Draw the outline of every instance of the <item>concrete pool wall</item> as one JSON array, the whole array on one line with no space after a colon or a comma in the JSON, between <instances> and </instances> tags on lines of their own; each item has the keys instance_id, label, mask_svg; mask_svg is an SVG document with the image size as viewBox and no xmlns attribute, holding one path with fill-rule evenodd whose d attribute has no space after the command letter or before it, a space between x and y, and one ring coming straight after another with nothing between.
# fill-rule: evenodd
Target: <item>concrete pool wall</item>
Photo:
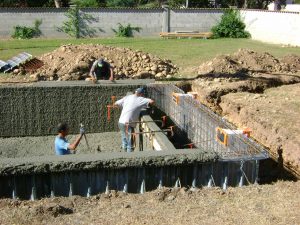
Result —
<instances>
[{"instance_id":1,"label":"concrete pool wall","mask_svg":"<svg viewBox=\"0 0 300 225\"><path fill-rule=\"evenodd\" d=\"M4 86L0 86L0 137L36 136L51 135L56 134L56 125L62 121L65 121L69 123L71 133L78 133L80 123L84 123L88 133L95 133L117 131L117 119L121 110L111 110L111 120L107 121L107 110L106 106L112 103L111 95L118 99L126 95L127 92L132 92L138 87L143 86L152 80L123 80L113 82L109 81L101 81L97 84L82 81L70 82L40 82L31 84Z\"/></svg>"}]
</instances>

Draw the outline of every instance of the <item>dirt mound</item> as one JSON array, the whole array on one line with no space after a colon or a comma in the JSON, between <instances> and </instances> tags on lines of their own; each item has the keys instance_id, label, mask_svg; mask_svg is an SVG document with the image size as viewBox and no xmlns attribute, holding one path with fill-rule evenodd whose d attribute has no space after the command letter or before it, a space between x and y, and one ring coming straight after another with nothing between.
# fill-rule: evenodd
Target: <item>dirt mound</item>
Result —
<instances>
[{"instance_id":1,"label":"dirt mound","mask_svg":"<svg viewBox=\"0 0 300 225\"><path fill-rule=\"evenodd\" d=\"M250 76L245 76L241 78L237 77L232 78L224 77L215 78L211 77L207 78L198 78L192 82L192 91L197 92L199 96L199 100L211 107L214 110L220 113L223 113L219 106L219 104L221 101L221 97L229 93L245 92L254 93L262 93L269 88L278 87L283 85L287 85L291 84L300 83L300 75L279 74L259 73L255 73Z\"/></svg>"},{"instance_id":2,"label":"dirt mound","mask_svg":"<svg viewBox=\"0 0 300 225\"><path fill-rule=\"evenodd\" d=\"M300 70L300 56L298 56L294 54L291 54L287 55L283 57L282 57L280 61L283 63L285 63L289 65L292 69L296 70Z\"/></svg>"},{"instance_id":3,"label":"dirt mound","mask_svg":"<svg viewBox=\"0 0 300 225\"><path fill-rule=\"evenodd\" d=\"M203 63L204 64L200 65L198 72L199 75L212 74L217 77L217 76L221 75L230 74L236 74L241 72L243 68L242 67L239 63L229 56L224 55L220 55L211 60L211 61Z\"/></svg>"},{"instance_id":4,"label":"dirt mound","mask_svg":"<svg viewBox=\"0 0 300 225\"><path fill-rule=\"evenodd\" d=\"M131 78L135 79L152 78L160 79L165 78L169 78L178 71L177 67L172 64L170 60L161 59L150 54L132 50L127 48L122 48L99 45L64 45L57 49L40 57L40 58L45 64L34 74L30 76L37 80L82 80L88 77L89 71L93 63L96 59L103 58L112 65L114 73L116 79L122 79Z\"/></svg>"},{"instance_id":5,"label":"dirt mound","mask_svg":"<svg viewBox=\"0 0 300 225\"><path fill-rule=\"evenodd\" d=\"M207 75L216 77L223 76L241 75L256 72L284 72L282 73L296 72L296 68L294 64L290 64L289 60L281 60L281 61L270 54L265 52L264 53L260 53L247 49L240 49L233 54L229 55L222 55L218 56L212 60L204 63L199 67L198 72L199 75ZM292 60L294 63L297 56L293 56Z\"/></svg>"},{"instance_id":6,"label":"dirt mound","mask_svg":"<svg viewBox=\"0 0 300 225\"><path fill-rule=\"evenodd\" d=\"M249 71L266 72L290 72L290 70L289 66L283 63L280 63L280 61L270 54L266 52L260 53L247 49L239 49L237 52L232 55L233 59L234 60L238 62L244 69Z\"/></svg>"}]
</instances>

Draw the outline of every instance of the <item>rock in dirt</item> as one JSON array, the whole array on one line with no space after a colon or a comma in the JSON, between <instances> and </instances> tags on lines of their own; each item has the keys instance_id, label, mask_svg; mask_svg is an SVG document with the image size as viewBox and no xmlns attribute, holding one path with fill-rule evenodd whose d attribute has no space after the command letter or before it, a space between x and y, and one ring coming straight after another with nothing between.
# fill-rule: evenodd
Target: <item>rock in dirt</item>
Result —
<instances>
[{"instance_id":1,"label":"rock in dirt","mask_svg":"<svg viewBox=\"0 0 300 225\"><path fill-rule=\"evenodd\" d=\"M292 69L300 71L300 56L293 54L289 54L285 56L280 59L280 62L287 64Z\"/></svg>"},{"instance_id":2,"label":"rock in dirt","mask_svg":"<svg viewBox=\"0 0 300 225\"><path fill-rule=\"evenodd\" d=\"M55 203L51 203L53 204L41 205L37 206L33 208L33 214L36 215L49 215L55 217L59 216L60 215L72 214L73 213L73 209L66 207Z\"/></svg>"},{"instance_id":3,"label":"rock in dirt","mask_svg":"<svg viewBox=\"0 0 300 225\"><path fill-rule=\"evenodd\" d=\"M100 45L65 45L53 51L43 55L39 59L44 62L44 66L38 69L35 73L40 75L33 77L45 80L85 80L89 75L90 68L96 59L102 58L110 63L113 68L115 79L141 79L150 78L163 79L171 76L177 73L178 68L172 64L170 60L161 59L150 54L139 51L132 50L128 48L123 48Z\"/></svg>"}]
</instances>

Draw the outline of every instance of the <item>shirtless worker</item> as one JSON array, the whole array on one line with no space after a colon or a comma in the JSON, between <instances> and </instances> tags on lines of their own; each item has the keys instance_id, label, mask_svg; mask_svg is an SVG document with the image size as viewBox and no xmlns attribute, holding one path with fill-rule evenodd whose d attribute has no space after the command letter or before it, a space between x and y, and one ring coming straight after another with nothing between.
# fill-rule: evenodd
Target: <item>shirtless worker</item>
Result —
<instances>
[{"instance_id":1,"label":"shirtless worker","mask_svg":"<svg viewBox=\"0 0 300 225\"><path fill-rule=\"evenodd\" d=\"M79 144L85 132L85 131L81 126L80 130L80 134L73 143L70 144L66 139L66 135L67 136L69 132L69 128L67 124L68 123L60 123L57 128L58 135L56 136L55 141L55 151L56 155L60 155L75 154L76 152L76 148Z\"/></svg>"},{"instance_id":2,"label":"shirtless worker","mask_svg":"<svg viewBox=\"0 0 300 225\"><path fill-rule=\"evenodd\" d=\"M128 95L117 101L115 103L116 106L122 107L122 110L118 125L121 132L122 144L122 148L124 151L131 152L133 151L133 144L132 135L136 126L135 122L139 120L139 116L142 109L147 107L150 104L154 104L154 100L147 98L144 97L145 93L145 89L143 88L137 88L134 94Z\"/></svg>"},{"instance_id":3,"label":"shirtless worker","mask_svg":"<svg viewBox=\"0 0 300 225\"><path fill-rule=\"evenodd\" d=\"M93 64L90 71L89 76L90 76L92 81L95 83L98 81L96 80L110 80L110 81L114 80L113 74L113 70L110 64L102 59L101 57L100 59L96 60Z\"/></svg>"}]
</instances>

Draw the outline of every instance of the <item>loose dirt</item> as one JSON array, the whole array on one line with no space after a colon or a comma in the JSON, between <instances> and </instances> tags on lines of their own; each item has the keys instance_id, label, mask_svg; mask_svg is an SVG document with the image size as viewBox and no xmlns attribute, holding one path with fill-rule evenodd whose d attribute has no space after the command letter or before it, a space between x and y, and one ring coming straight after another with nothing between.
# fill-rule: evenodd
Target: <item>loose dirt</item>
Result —
<instances>
[{"instance_id":1,"label":"loose dirt","mask_svg":"<svg viewBox=\"0 0 300 225\"><path fill-rule=\"evenodd\" d=\"M200 75L209 75L215 77L225 76L242 75L246 73L261 72L269 72L273 73L277 72L286 73L292 73L296 72L297 68L296 64L299 57L292 55L287 56L281 60L278 59L266 52L262 53L257 52L247 49L240 49L236 52L231 55L221 55L208 62L206 62L199 66L198 73Z\"/></svg>"},{"instance_id":2,"label":"loose dirt","mask_svg":"<svg viewBox=\"0 0 300 225\"><path fill-rule=\"evenodd\" d=\"M170 60L162 59L147 53L136 51L126 48L113 47L101 45L64 45L57 49L41 56L39 59L43 61L44 66L37 70L31 77L34 80L82 80L87 78L91 67L94 61L100 58L102 58L111 64L113 68L115 79L136 79L153 78L160 79L168 77L169 78L177 72L177 67L172 64Z\"/></svg>"},{"instance_id":3,"label":"loose dirt","mask_svg":"<svg viewBox=\"0 0 300 225\"><path fill-rule=\"evenodd\" d=\"M292 171L296 176L300 176L300 143L298 139L300 128L299 120L300 114L300 57L295 55L288 55L279 60L268 53L260 53L245 49L241 49L232 55L224 55L218 56L212 60L199 66L199 77L192 82L192 90L198 92L198 99L224 116L239 127L247 126L253 130L253 136L260 142L269 148L270 152L274 159L282 160L281 153L282 152L284 165Z\"/></svg>"},{"instance_id":4,"label":"loose dirt","mask_svg":"<svg viewBox=\"0 0 300 225\"><path fill-rule=\"evenodd\" d=\"M290 68L294 69L295 70L300 70L300 56L292 54L288 55L287 55L283 57L282 56L281 62L288 64L289 64Z\"/></svg>"},{"instance_id":5,"label":"loose dirt","mask_svg":"<svg viewBox=\"0 0 300 225\"><path fill-rule=\"evenodd\" d=\"M229 224L300 224L300 218L299 210L300 204L300 198L298 193L300 188L300 182L278 182L272 185L248 186L240 188L230 188L225 192L218 188L200 189L193 191L184 188L176 189L164 188L143 194L125 194L121 192L112 191L108 194L104 194L93 196L89 198L75 196L68 198L61 197L44 199L37 201L22 201L6 199L0 200L0 224L7 224L114 224Z\"/></svg>"}]
</instances>

